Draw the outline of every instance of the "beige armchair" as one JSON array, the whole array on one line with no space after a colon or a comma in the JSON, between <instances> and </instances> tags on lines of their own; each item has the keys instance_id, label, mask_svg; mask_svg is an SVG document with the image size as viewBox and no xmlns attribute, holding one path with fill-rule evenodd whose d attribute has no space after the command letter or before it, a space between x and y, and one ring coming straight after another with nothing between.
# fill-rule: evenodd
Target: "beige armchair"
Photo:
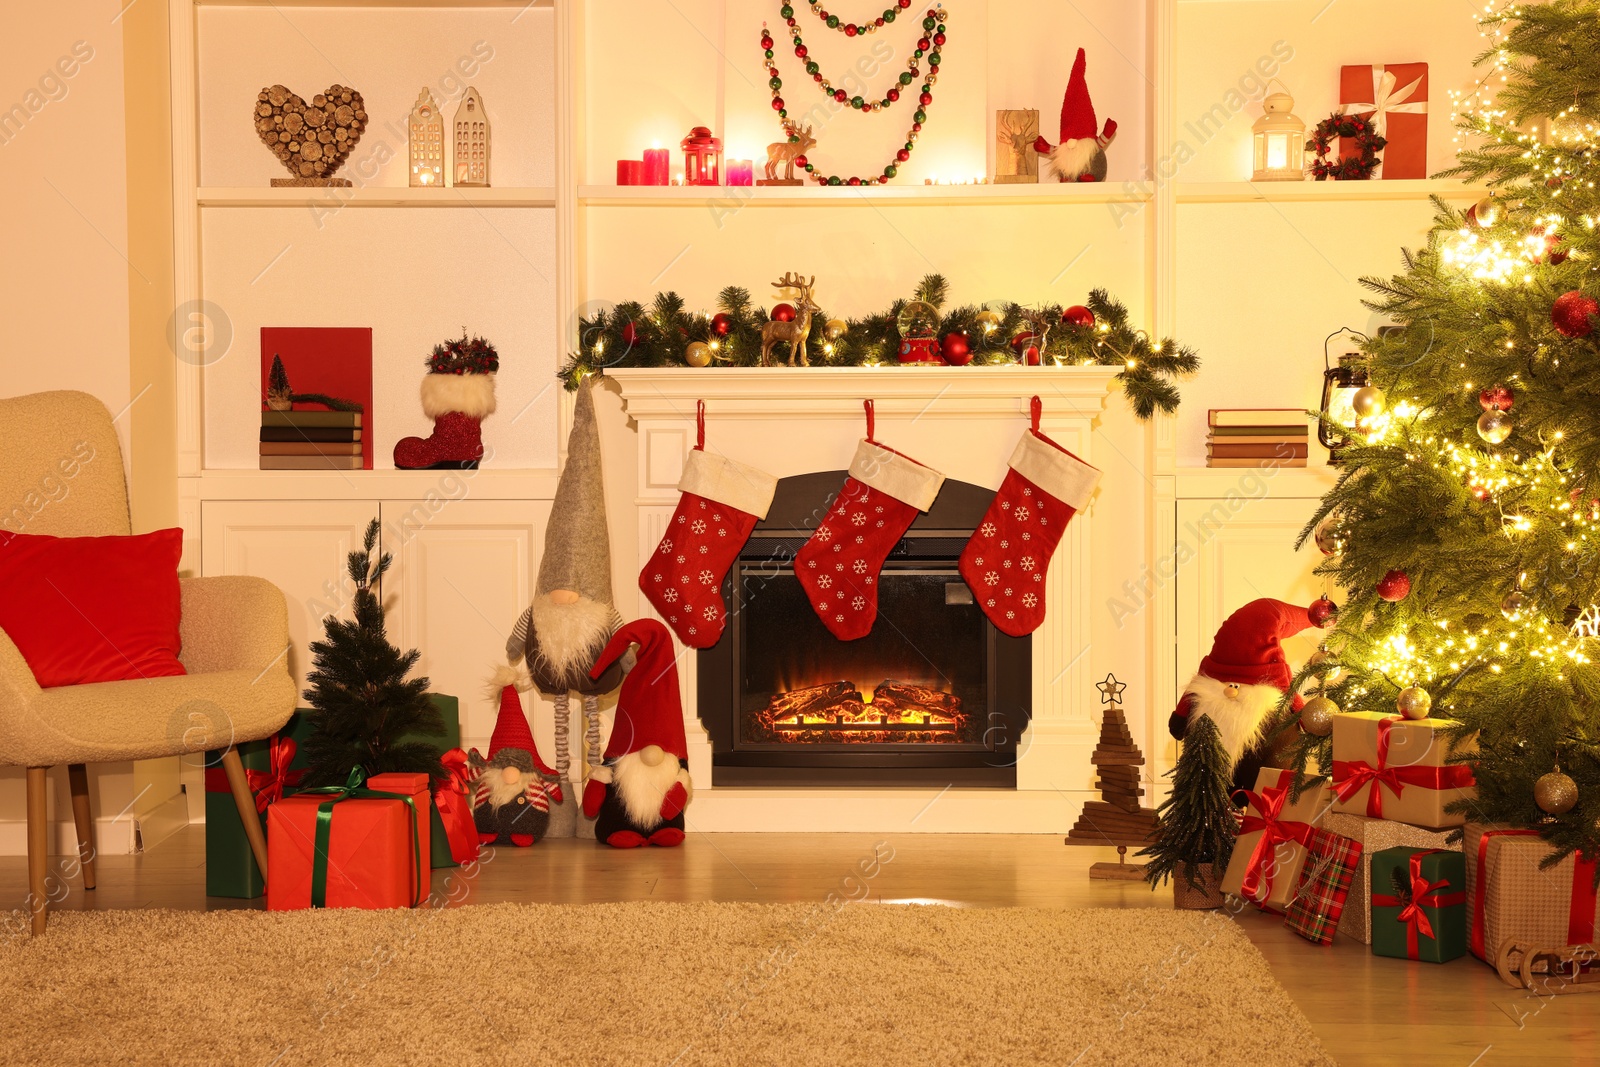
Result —
<instances>
[{"instance_id":1,"label":"beige armchair","mask_svg":"<svg viewBox=\"0 0 1600 1067\"><path fill-rule=\"evenodd\" d=\"M296 704L296 687L287 667L287 610L283 594L267 580L249 577L215 577L182 580L181 658L188 675L41 689L14 643L0 630L0 764L26 766L30 907L34 934L43 933L47 919L47 855L46 772L52 765L67 764L84 889L93 890L95 849L85 763L143 759L224 749L223 765L259 866L267 870L265 843L235 744L270 737L286 723ZM99 400L82 392L56 391L0 400L0 530L62 536L124 535L131 532L122 456L109 412Z\"/></svg>"}]
</instances>

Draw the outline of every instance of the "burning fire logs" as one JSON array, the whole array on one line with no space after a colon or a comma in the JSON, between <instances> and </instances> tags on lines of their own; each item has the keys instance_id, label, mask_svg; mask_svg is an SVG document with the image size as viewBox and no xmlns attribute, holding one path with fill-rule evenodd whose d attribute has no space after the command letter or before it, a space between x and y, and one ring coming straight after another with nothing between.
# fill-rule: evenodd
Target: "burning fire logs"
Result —
<instances>
[{"instance_id":1,"label":"burning fire logs","mask_svg":"<svg viewBox=\"0 0 1600 1067\"><path fill-rule=\"evenodd\" d=\"M890 679L878 684L867 697L854 682L842 681L820 684L776 694L752 721L760 736L749 739L761 741L827 743L946 743L960 741L968 720L959 697L927 686Z\"/></svg>"}]
</instances>

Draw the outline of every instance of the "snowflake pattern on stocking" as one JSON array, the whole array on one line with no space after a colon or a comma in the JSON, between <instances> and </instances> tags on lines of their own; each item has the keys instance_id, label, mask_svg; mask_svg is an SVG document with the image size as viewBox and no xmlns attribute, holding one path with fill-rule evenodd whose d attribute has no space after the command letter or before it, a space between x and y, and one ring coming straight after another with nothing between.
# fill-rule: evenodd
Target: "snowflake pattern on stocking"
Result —
<instances>
[{"instance_id":1,"label":"snowflake pattern on stocking","mask_svg":"<svg viewBox=\"0 0 1600 1067\"><path fill-rule=\"evenodd\" d=\"M1046 609L1043 582L1058 542L1073 513L1072 508L1011 468L963 551L960 572L979 595L978 602L1001 631L1016 634L1030 633L1042 622Z\"/></svg>"}]
</instances>

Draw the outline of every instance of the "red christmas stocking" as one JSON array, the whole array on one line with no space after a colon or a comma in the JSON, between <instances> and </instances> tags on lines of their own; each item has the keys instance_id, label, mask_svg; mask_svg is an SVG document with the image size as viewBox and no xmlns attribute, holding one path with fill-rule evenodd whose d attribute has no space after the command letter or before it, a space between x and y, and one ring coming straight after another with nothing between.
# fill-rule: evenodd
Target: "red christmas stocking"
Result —
<instances>
[{"instance_id":1,"label":"red christmas stocking","mask_svg":"<svg viewBox=\"0 0 1600 1067\"><path fill-rule=\"evenodd\" d=\"M867 401L867 438L859 443L845 483L825 517L796 556L794 570L823 624L840 640L853 640L869 634L877 614L877 580L884 560L918 513L930 508L944 481L940 473L873 441L873 413L871 400Z\"/></svg>"},{"instance_id":2,"label":"red christmas stocking","mask_svg":"<svg viewBox=\"0 0 1600 1067\"><path fill-rule=\"evenodd\" d=\"M999 630L1013 637L1032 633L1045 618L1045 575L1054 552L1072 516L1088 503L1102 473L1050 440L1038 430L1042 405L1036 396L1031 403L1032 427L1015 448L1005 479L959 559L959 570L984 613Z\"/></svg>"},{"instance_id":3,"label":"red christmas stocking","mask_svg":"<svg viewBox=\"0 0 1600 1067\"><path fill-rule=\"evenodd\" d=\"M704 402L697 408L697 447L689 453L679 485L682 496L661 541L641 571L638 584L648 600L686 646L701 649L715 645L723 632L727 613L721 594L722 580L759 519L764 518L775 494L776 479L754 467L704 451Z\"/></svg>"}]
</instances>

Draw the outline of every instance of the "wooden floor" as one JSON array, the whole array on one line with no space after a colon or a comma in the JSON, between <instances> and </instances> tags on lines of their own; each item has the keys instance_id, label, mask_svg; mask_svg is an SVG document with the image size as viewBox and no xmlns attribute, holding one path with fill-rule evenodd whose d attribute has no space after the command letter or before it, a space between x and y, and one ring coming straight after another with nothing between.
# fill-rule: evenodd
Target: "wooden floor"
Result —
<instances>
[{"instance_id":1,"label":"wooden floor","mask_svg":"<svg viewBox=\"0 0 1600 1067\"><path fill-rule=\"evenodd\" d=\"M530 849L497 850L474 878L455 870L434 871L435 897L465 904L509 901L574 903L624 900L814 902L833 894L874 903L917 903L980 907L1171 907L1170 890L1153 893L1141 882L1088 881L1088 864L1116 857L1110 849L1066 848L1058 837L1027 835L692 834L682 848L617 851L590 842L548 841ZM1600 996L1530 997L1503 986L1492 970L1471 957L1440 966L1372 957L1366 947L1344 938L1322 949L1291 935L1276 917L1249 910L1237 918L1340 1064L1402 1064L1413 1067L1515 1064L1600 1064ZM193 826L144 856L102 856L99 888L89 893L74 885L62 909L167 907L182 909L260 907L262 903L205 897L203 828ZM23 857L0 857L0 903L16 908L25 898L26 871Z\"/></svg>"}]
</instances>

